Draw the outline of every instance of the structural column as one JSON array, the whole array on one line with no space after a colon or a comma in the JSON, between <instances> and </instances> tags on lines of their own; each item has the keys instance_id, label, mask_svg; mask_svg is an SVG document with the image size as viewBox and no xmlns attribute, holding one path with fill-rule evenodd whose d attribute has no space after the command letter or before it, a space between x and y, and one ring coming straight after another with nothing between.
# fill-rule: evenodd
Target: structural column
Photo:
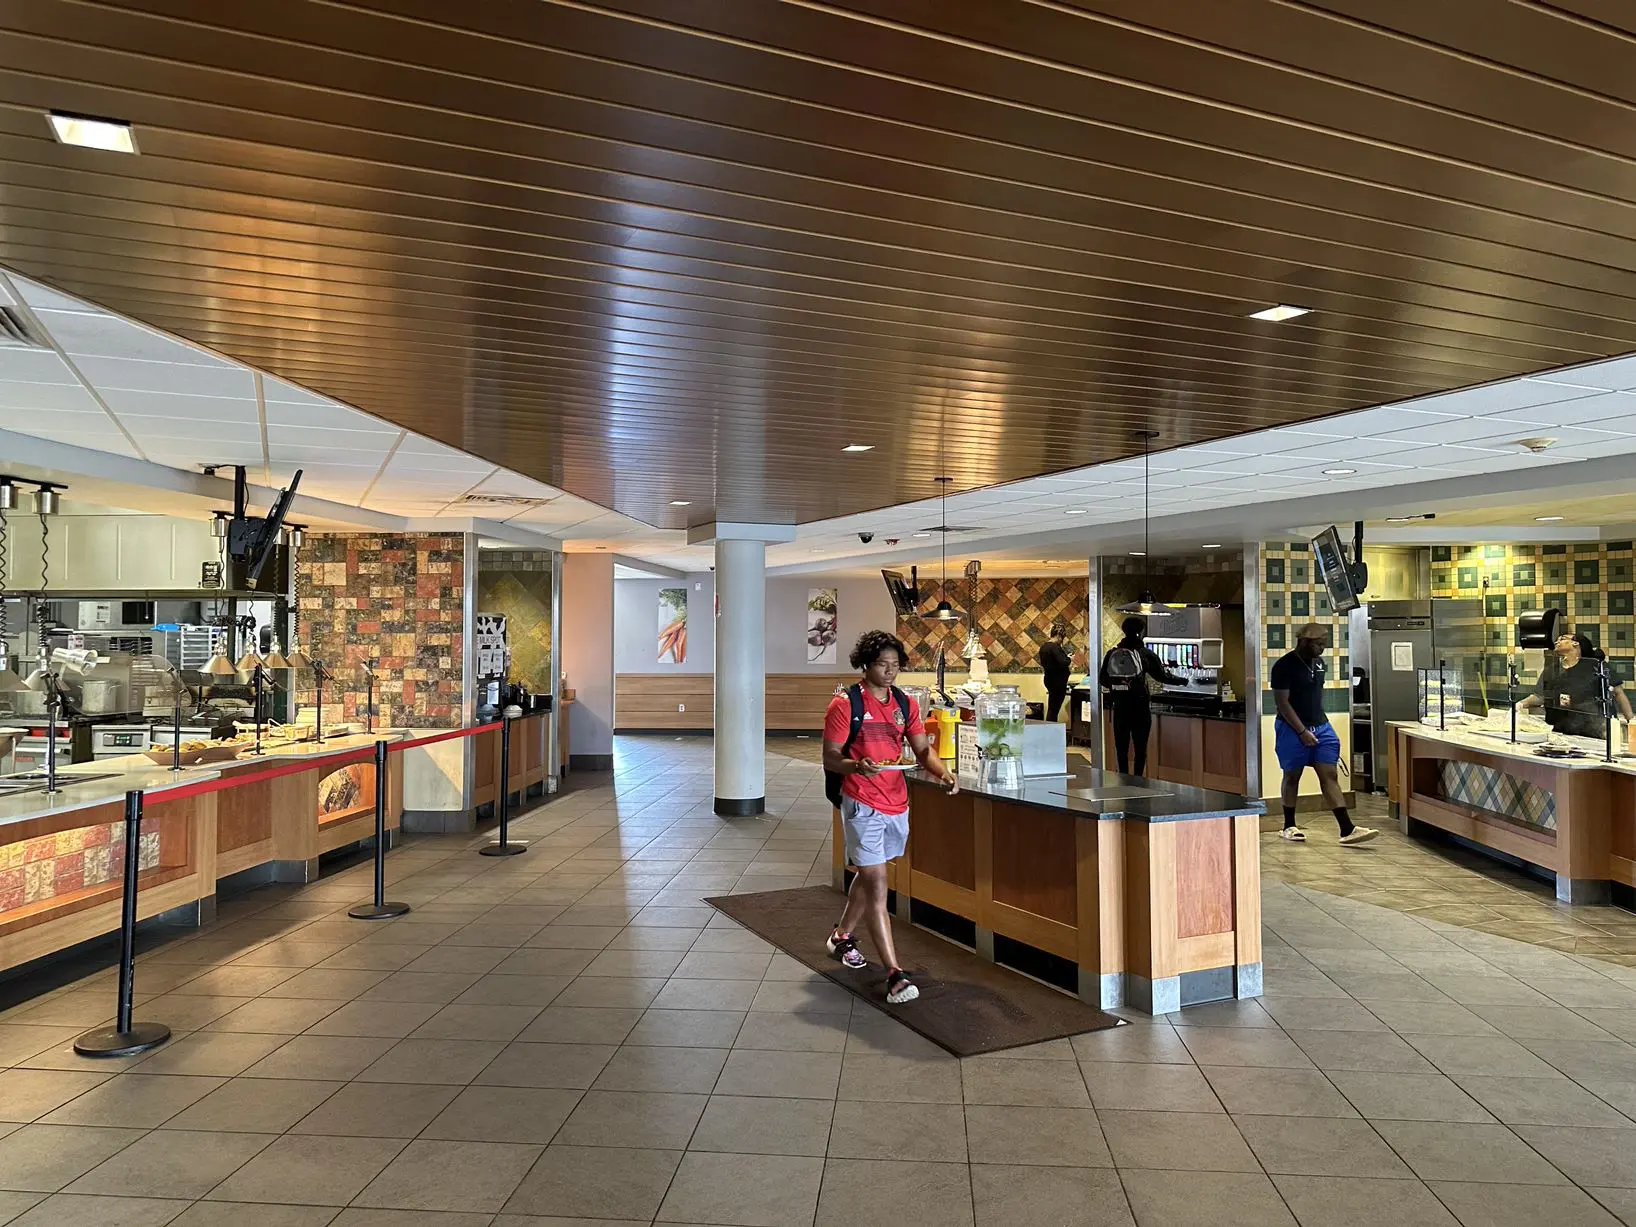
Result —
<instances>
[{"instance_id":1,"label":"structural column","mask_svg":"<svg viewBox=\"0 0 1636 1227\"><path fill-rule=\"evenodd\" d=\"M760 815L765 809L765 543L758 540L718 539L715 544L715 585L717 604L715 635L714 718L715 813L728 818Z\"/></svg>"},{"instance_id":2,"label":"structural column","mask_svg":"<svg viewBox=\"0 0 1636 1227\"><path fill-rule=\"evenodd\" d=\"M714 813L724 817L749 817L765 812L765 688L766 544L794 539L794 526L713 522L689 528L690 544L713 543L715 552Z\"/></svg>"}]
</instances>

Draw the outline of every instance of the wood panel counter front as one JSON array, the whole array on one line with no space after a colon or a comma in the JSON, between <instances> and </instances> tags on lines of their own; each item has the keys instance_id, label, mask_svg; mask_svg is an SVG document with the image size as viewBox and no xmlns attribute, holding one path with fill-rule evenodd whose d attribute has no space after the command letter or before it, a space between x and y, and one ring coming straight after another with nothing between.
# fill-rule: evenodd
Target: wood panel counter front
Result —
<instances>
[{"instance_id":1,"label":"wood panel counter front","mask_svg":"<svg viewBox=\"0 0 1636 1227\"><path fill-rule=\"evenodd\" d=\"M1537 755L1531 745L1454 729L1442 731L1411 722L1388 725L1389 767L1388 796L1396 816L1410 832L1419 822L1555 874L1557 899L1565 903L1636 903L1636 760L1626 757L1607 764L1599 752L1580 759L1558 759Z\"/></svg>"},{"instance_id":2,"label":"wood panel counter front","mask_svg":"<svg viewBox=\"0 0 1636 1227\"><path fill-rule=\"evenodd\" d=\"M210 918L219 880L254 869L279 880L306 881L317 875L320 855L371 838L375 825L375 742L386 739L397 750L481 730L389 731L303 743L175 775L139 755L64 769L57 794L25 793L0 799L0 971L118 930L126 792L144 793L139 863L138 918L142 919L187 908L194 923ZM387 828L396 831L404 807L401 752L387 758Z\"/></svg>"},{"instance_id":3,"label":"wood panel counter front","mask_svg":"<svg viewBox=\"0 0 1636 1227\"><path fill-rule=\"evenodd\" d=\"M1017 790L984 789L961 777L961 793L951 796L933 782L911 775L910 841L905 855L888 869L898 917L964 941L985 957L1041 974L1041 968L1073 966L1072 978L1081 998L1102 1008L1124 1005L1159 1014L1204 1001L1259 996L1262 988L1258 822L1263 806L1240 796L1082 768L1068 776L1036 778ZM835 884L843 890L848 879L839 811L834 812L832 864Z\"/></svg>"}]
</instances>

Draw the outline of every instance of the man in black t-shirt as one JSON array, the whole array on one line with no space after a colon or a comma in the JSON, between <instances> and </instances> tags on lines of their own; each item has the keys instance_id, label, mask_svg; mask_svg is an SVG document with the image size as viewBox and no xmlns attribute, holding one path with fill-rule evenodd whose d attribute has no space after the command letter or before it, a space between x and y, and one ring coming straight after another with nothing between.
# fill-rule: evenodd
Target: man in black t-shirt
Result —
<instances>
[{"instance_id":1,"label":"man in black t-shirt","mask_svg":"<svg viewBox=\"0 0 1636 1227\"><path fill-rule=\"evenodd\" d=\"M1281 794L1285 824L1280 836L1290 842L1304 842L1307 836L1295 822L1300 782L1305 769L1310 766L1317 775L1324 798L1335 814L1343 845L1352 846L1374 839L1379 833L1371 828L1355 826L1349 816L1337 776L1341 744L1323 708L1325 672L1322 656L1328 641L1328 629L1320 623L1309 623L1298 631L1296 647L1273 666L1269 679L1276 705L1275 748L1283 772Z\"/></svg>"}]
</instances>

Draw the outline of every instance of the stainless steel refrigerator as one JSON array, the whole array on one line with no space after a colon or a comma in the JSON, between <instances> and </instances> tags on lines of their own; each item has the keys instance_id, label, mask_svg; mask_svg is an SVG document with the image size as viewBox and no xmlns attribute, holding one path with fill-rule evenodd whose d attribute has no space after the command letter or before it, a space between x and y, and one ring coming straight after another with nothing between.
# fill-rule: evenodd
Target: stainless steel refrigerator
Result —
<instances>
[{"instance_id":1,"label":"stainless steel refrigerator","mask_svg":"<svg viewBox=\"0 0 1636 1227\"><path fill-rule=\"evenodd\" d=\"M1384 790L1388 779L1386 724L1390 721L1413 721L1419 718L1419 670L1436 668L1440 659L1464 670L1483 646L1484 614L1481 599L1441 598L1421 600L1376 601L1360 607L1350 614L1350 657L1354 675L1354 754L1365 758L1375 790ZM1367 743L1359 745L1362 730L1368 729Z\"/></svg>"}]
</instances>

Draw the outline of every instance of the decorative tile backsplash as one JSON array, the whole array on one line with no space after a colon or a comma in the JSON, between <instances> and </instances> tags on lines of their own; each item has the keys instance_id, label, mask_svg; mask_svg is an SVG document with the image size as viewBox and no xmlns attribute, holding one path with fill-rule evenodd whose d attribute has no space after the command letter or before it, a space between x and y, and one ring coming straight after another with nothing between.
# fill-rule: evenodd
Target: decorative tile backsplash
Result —
<instances>
[{"instance_id":1,"label":"decorative tile backsplash","mask_svg":"<svg viewBox=\"0 0 1636 1227\"><path fill-rule=\"evenodd\" d=\"M1480 598L1484 604L1486 644L1497 650L1489 666L1496 676L1504 676L1504 657L1514 642L1515 624L1518 614L1552 607L1562 609L1572 632L1583 633L1607 653L1612 674L1622 682L1636 681L1636 553L1630 540L1592 543L1431 546L1431 590L1434 597Z\"/></svg>"},{"instance_id":2,"label":"decorative tile backsplash","mask_svg":"<svg viewBox=\"0 0 1636 1227\"><path fill-rule=\"evenodd\" d=\"M325 689L325 719L362 720L366 688L358 662L378 657L376 691L379 723L408 727L440 726L458 722L462 706L463 594L466 561L462 534L363 535L309 532L301 555L297 580L302 646L313 659L321 660L337 674L337 681ZM296 701L304 707L316 701L311 672L297 673Z\"/></svg>"},{"instance_id":3,"label":"decorative tile backsplash","mask_svg":"<svg viewBox=\"0 0 1636 1227\"><path fill-rule=\"evenodd\" d=\"M1038 577L1032 578L979 580L976 623L991 673L1039 673L1038 651L1048 639L1052 623L1059 618L1068 625L1070 646L1082 652L1087 634L1088 581L1081 577ZM948 583L949 600L968 617L948 625L920 617L898 617L897 634L909 650L911 668L921 670L935 669L937 647L944 647L951 671L965 670L959 654L970 630L969 611L966 607L969 582L963 577ZM929 613L942 597L939 583L922 581L921 611Z\"/></svg>"},{"instance_id":4,"label":"decorative tile backsplash","mask_svg":"<svg viewBox=\"0 0 1636 1227\"><path fill-rule=\"evenodd\" d=\"M1324 658L1327 673L1325 711L1347 712L1350 702L1349 623L1348 616L1335 613L1318 573L1308 541L1263 543L1261 550L1260 598L1262 609L1262 665L1261 682L1264 688L1272 666L1295 646L1297 633L1302 626L1314 622L1328 627L1331 645ZM1263 711L1270 714L1274 710L1271 689L1263 689Z\"/></svg>"},{"instance_id":5,"label":"decorative tile backsplash","mask_svg":"<svg viewBox=\"0 0 1636 1227\"><path fill-rule=\"evenodd\" d=\"M123 876L124 848L124 821L73 829L0 845L0 913L57 899L87 888L119 882ZM139 870L148 871L160 866L163 827L140 835L138 853Z\"/></svg>"},{"instance_id":6,"label":"decorative tile backsplash","mask_svg":"<svg viewBox=\"0 0 1636 1227\"><path fill-rule=\"evenodd\" d=\"M499 613L507 617L507 637L512 656L512 677L536 693L549 693L552 683L551 663L552 553L543 550L487 551L482 551L478 577L478 612Z\"/></svg>"}]
</instances>

